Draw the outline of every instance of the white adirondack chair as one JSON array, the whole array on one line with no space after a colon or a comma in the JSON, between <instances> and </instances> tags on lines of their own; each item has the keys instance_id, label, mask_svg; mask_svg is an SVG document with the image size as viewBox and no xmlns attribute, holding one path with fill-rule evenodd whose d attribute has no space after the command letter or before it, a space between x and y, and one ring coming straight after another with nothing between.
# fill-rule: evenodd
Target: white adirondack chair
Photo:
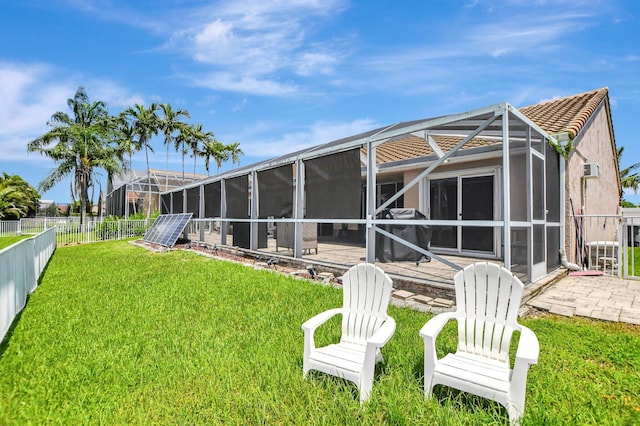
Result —
<instances>
[{"instance_id":1,"label":"white adirondack chair","mask_svg":"<svg viewBox=\"0 0 640 426\"><path fill-rule=\"evenodd\" d=\"M430 397L435 384L441 384L496 401L507 408L510 422L517 423L524 410L527 374L530 365L538 362L539 344L534 332L516 322L523 289L523 283L504 268L493 263L479 262L468 266L455 275L456 311L437 315L424 325L420 332L424 342L425 353L424 366L425 371L424 390L426 396ZM458 347L455 354L448 354L441 359L437 359L435 343L437 335L450 319L456 319L458 324ZM512 335L515 330L521 332L513 369L510 368L509 351Z\"/></svg>"},{"instance_id":2,"label":"white adirondack chair","mask_svg":"<svg viewBox=\"0 0 640 426\"><path fill-rule=\"evenodd\" d=\"M384 362L380 349L394 334L396 326L394 319L386 314L392 288L392 280L381 268L369 263L361 263L351 268L343 277L343 307L332 309L315 316L302 325L304 332L304 345L303 378L312 369L340 377L355 383L359 387L361 404L368 399L372 388L376 362ZM339 343L317 348L314 341L314 332L318 327L337 314L342 314L342 335Z\"/></svg>"}]
</instances>

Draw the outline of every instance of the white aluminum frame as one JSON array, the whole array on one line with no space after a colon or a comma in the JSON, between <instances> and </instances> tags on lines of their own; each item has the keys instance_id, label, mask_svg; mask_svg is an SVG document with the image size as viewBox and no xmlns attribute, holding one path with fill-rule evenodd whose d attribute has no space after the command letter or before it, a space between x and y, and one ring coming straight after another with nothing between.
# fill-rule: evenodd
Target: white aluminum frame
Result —
<instances>
[{"instance_id":1,"label":"white aluminum frame","mask_svg":"<svg viewBox=\"0 0 640 426\"><path fill-rule=\"evenodd\" d=\"M375 262L375 234L379 233L457 270L462 268L423 248L418 247L382 229L385 224L432 225L469 226L484 226L502 229L502 248L496 247L497 254L502 254L505 267L511 270L511 238L509 160L510 140L526 140L527 168L530 169L531 154L530 131L533 130L540 134L546 142L557 146L557 140L538 126L508 103L502 103L468 112L408 123L399 123L374 132L367 133L303 150L295 153L242 168L229 171L180 188L182 190L221 181L221 216L217 218L223 225L231 221L251 222L251 250L257 250L257 224L261 222L295 222L295 237L294 257L302 258L302 224L307 222L320 223L355 223L366 225L366 261ZM502 196L502 219L486 221L401 220L377 219L377 215L413 186L418 185L437 168L463 148L467 143L476 137L488 139L492 138L501 143L502 169L498 166L494 175L501 190L496 192ZM366 214L364 219L304 219L304 161L323 156L366 146L364 173L367 188L366 201ZM439 147L433 148L437 158L427 164L426 168L392 197L376 208L376 176L380 168L376 163L376 147L384 142L409 134L422 134L430 145L436 144L429 135L438 134L456 135L463 138L455 147L444 154ZM295 164L296 168L293 218L281 219L258 219L258 197L257 172L277 167L285 164ZM253 183L249 203L251 210L250 219L226 218L226 201L225 180L244 175L250 177ZM532 231L533 225L531 214L532 205L529 200L527 221L515 222L514 226L528 226ZM564 176L564 164L560 165L560 195ZM226 226L222 226L221 244L226 244ZM525 128L523 132L510 131L512 124ZM529 254L528 277L531 278L532 258ZM527 184L528 198L532 197L531 185ZM205 209L200 208L200 219ZM564 212L560 212L560 217L564 218ZM161 195L173 192L165 191ZM183 199L186 205L186 195Z\"/></svg>"}]
</instances>

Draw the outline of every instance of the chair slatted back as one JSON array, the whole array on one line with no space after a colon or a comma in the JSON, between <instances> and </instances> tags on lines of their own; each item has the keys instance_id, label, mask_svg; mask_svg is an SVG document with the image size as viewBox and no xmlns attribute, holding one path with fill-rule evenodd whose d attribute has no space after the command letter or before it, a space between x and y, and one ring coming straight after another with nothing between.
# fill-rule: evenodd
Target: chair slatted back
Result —
<instances>
[{"instance_id":1,"label":"chair slatted back","mask_svg":"<svg viewBox=\"0 0 640 426\"><path fill-rule=\"evenodd\" d=\"M392 289L392 280L383 270L371 263L361 263L351 268L343 277L343 297L342 342L366 344L366 340L378 330L387 319L387 311Z\"/></svg>"},{"instance_id":2,"label":"chair slatted back","mask_svg":"<svg viewBox=\"0 0 640 426\"><path fill-rule=\"evenodd\" d=\"M479 262L468 266L454 275L456 296L458 328L458 350L483 356L504 362L508 361L512 334L517 326L517 317L524 286L521 281L509 271L497 264L486 262Z\"/></svg>"}]
</instances>

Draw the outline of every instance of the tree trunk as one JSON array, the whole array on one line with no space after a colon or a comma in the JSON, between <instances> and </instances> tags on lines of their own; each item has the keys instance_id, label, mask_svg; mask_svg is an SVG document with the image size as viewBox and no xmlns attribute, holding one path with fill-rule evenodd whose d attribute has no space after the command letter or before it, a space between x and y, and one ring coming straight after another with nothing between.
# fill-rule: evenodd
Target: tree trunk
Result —
<instances>
[{"instance_id":1,"label":"tree trunk","mask_svg":"<svg viewBox=\"0 0 640 426\"><path fill-rule=\"evenodd\" d=\"M151 209L151 182L150 169L148 152L148 148L145 142L145 152L147 169L148 191L147 213L146 217L147 219L150 217Z\"/></svg>"},{"instance_id":2,"label":"tree trunk","mask_svg":"<svg viewBox=\"0 0 640 426\"><path fill-rule=\"evenodd\" d=\"M128 188L128 183L125 183L125 215L127 220L129 217L129 207L128 209L129 202L127 190ZM129 152L130 163L129 166L129 178L127 182L132 180L133 175L132 173L133 169L132 162L132 154L130 150ZM137 200L133 205L134 215L137 214Z\"/></svg>"}]
</instances>

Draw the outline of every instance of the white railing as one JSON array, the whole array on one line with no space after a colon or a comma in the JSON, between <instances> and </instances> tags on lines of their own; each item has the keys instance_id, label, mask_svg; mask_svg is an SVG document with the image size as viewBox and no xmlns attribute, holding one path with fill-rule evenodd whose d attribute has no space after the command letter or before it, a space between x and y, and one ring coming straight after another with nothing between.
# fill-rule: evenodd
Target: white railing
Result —
<instances>
[{"instance_id":1,"label":"white railing","mask_svg":"<svg viewBox=\"0 0 640 426\"><path fill-rule=\"evenodd\" d=\"M28 294L32 293L36 289L38 280L44 268L54 252L56 245L56 236L55 229L50 229L33 237L22 240L0 251L0 342L4 338L17 314L24 308Z\"/></svg>"},{"instance_id":2,"label":"white railing","mask_svg":"<svg viewBox=\"0 0 640 426\"><path fill-rule=\"evenodd\" d=\"M72 244L124 239L143 235L155 219L127 220L99 220L87 221L81 226L79 221L66 218L30 218L17 221L0 221L0 236L9 236L35 234L40 233L47 229L55 228L58 244Z\"/></svg>"},{"instance_id":3,"label":"white railing","mask_svg":"<svg viewBox=\"0 0 640 426\"><path fill-rule=\"evenodd\" d=\"M21 234L21 222L16 220L17 221L0 221L0 236L16 236Z\"/></svg>"},{"instance_id":4,"label":"white railing","mask_svg":"<svg viewBox=\"0 0 640 426\"><path fill-rule=\"evenodd\" d=\"M634 216L625 216L623 220L622 229L623 247L625 247L623 254L627 259L623 264L623 276L626 278L640 279L640 265L636 265L636 258L640 257L640 217Z\"/></svg>"},{"instance_id":5,"label":"white railing","mask_svg":"<svg viewBox=\"0 0 640 426\"><path fill-rule=\"evenodd\" d=\"M577 215L569 222L570 238L567 247L569 260L589 270L602 271L605 275L618 276L626 278L640 278L640 268L635 268L634 255L640 245L640 217L625 217L618 215Z\"/></svg>"},{"instance_id":6,"label":"white railing","mask_svg":"<svg viewBox=\"0 0 640 426\"><path fill-rule=\"evenodd\" d=\"M87 243L122 239L143 236L145 232L155 219L144 219L140 220L99 221L93 221L87 222L82 225L78 223L69 223L56 225L57 240L59 244L66 244Z\"/></svg>"},{"instance_id":7,"label":"white railing","mask_svg":"<svg viewBox=\"0 0 640 426\"><path fill-rule=\"evenodd\" d=\"M621 271L619 267L622 263L621 237L621 215L577 215L570 221L570 245L568 255L576 263L586 269L602 271L606 275L620 276Z\"/></svg>"},{"instance_id":8,"label":"white railing","mask_svg":"<svg viewBox=\"0 0 640 426\"><path fill-rule=\"evenodd\" d=\"M20 226L22 234L35 234L41 232L46 229L62 224L62 225L73 224L79 224L79 217L37 217L35 218L24 218L20 219Z\"/></svg>"}]
</instances>

